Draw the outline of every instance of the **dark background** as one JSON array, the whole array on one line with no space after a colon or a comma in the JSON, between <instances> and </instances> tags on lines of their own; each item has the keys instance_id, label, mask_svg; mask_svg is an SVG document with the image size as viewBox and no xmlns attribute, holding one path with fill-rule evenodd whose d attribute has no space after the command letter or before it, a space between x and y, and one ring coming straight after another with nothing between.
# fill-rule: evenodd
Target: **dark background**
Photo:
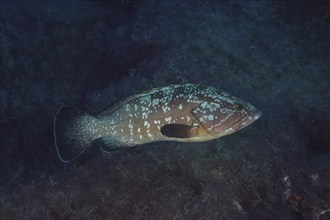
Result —
<instances>
[{"instance_id":1,"label":"dark background","mask_svg":"<svg viewBox=\"0 0 330 220\"><path fill-rule=\"evenodd\" d=\"M0 1L0 219L236 219L330 219L330 7L328 1L214 1L210 0L178 1L148 1L119 0L109 1ZM110 155L104 155L92 149L73 163L65 164L59 161L54 147L53 132L53 119L57 109L63 105L73 106L93 112L108 103L151 88L176 83L200 83L214 86L250 102L263 111L263 117L250 126L230 136L204 143L154 143L117 151Z\"/></svg>"}]
</instances>

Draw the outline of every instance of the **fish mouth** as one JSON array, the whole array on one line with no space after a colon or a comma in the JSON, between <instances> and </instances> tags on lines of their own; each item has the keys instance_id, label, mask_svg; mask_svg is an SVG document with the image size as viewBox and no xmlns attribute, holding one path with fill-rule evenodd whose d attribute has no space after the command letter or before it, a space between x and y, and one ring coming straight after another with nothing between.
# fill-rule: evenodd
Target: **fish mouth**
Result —
<instances>
[{"instance_id":1,"label":"fish mouth","mask_svg":"<svg viewBox=\"0 0 330 220\"><path fill-rule=\"evenodd\" d=\"M261 111L257 111L253 118L254 120L255 121L261 117L262 116L262 112Z\"/></svg>"},{"instance_id":2,"label":"fish mouth","mask_svg":"<svg viewBox=\"0 0 330 220\"><path fill-rule=\"evenodd\" d=\"M248 118L244 118L233 125L232 128L233 130L237 131L245 127L246 127L251 124L257 120L262 116L262 112L258 110L259 111L255 111L254 114L253 114L249 117Z\"/></svg>"}]
</instances>

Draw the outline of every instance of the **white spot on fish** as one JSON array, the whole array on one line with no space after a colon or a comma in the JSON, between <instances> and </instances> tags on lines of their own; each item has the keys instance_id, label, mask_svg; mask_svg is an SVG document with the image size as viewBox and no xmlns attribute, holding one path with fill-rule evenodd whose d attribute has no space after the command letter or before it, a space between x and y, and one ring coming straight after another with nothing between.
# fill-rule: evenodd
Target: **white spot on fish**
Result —
<instances>
[{"instance_id":1,"label":"white spot on fish","mask_svg":"<svg viewBox=\"0 0 330 220\"><path fill-rule=\"evenodd\" d=\"M215 111L221 107L220 104L212 102L209 106L209 110L212 112Z\"/></svg>"},{"instance_id":2,"label":"white spot on fish","mask_svg":"<svg viewBox=\"0 0 330 220\"><path fill-rule=\"evenodd\" d=\"M151 105L151 99L150 95L146 95L146 96L141 97L140 101L140 105L141 104L149 106Z\"/></svg>"},{"instance_id":3,"label":"white spot on fish","mask_svg":"<svg viewBox=\"0 0 330 220\"><path fill-rule=\"evenodd\" d=\"M170 111L170 107L166 106L162 106L162 109L165 114L166 112Z\"/></svg>"},{"instance_id":4,"label":"white spot on fish","mask_svg":"<svg viewBox=\"0 0 330 220\"><path fill-rule=\"evenodd\" d=\"M142 106L142 112L148 112L148 108L144 106Z\"/></svg>"},{"instance_id":5,"label":"white spot on fish","mask_svg":"<svg viewBox=\"0 0 330 220\"><path fill-rule=\"evenodd\" d=\"M142 112L142 119L147 119L148 117L148 113L146 112Z\"/></svg>"},{"instance_id":6,"label":"white spot on fish","mask_svg":"<svg viewBox=\"0 0 330 220\"><path fill-rule=\"evenodd\" d=\"M178 107L180 111L182 108L182 104L178 104L180 105Z\"/></svg>"},{"instance_id":7,"label":"white spot on fish","mask_svg":"<svg viewBox=\"0 0 330 220\"><path fill-rule=\"evenodd\" d=\"M133 131L134 127L131 123L130 121L128 125L128 126L130 129L130 134L133 135Z\"/></svg>"},{"instance_id":8,"label":"white spot on fish","mask_svg":"<svg viewBox=\"0 0 330 220\"><path fill-rule=\"evenodd\" d=\"M207 118L209 121L213 121L214 120L214 116L212 115L208 115Z\"/></svg>"},{"instance_id":9,"label":"white spot on fish","mask_svg":"<svg viewBox=\"0 0 330 220\"><path fill-rule=\"evenodd\" d=\"M144 127L145 125L148 129L150 126L150 124L146 121L144 121Z\"/></svg>"},{"instance_id":10,"label":"white spot on fish","mask_svg":"<svg viewBox=\"0 0 330 220\"><path fill-rule=\"evenodd\" d=\"M159 106L159 102L160 100L156 98L157 99L153 99L152 104L153 107L157 106L158 104Z\"/></svg>"},{"instance_id":11,"label":"white spot on fish","mask_svg":"<svg viewBox=\"0 0 330 220\"><path fill-rule=\"evenodd\" d=\"M207 102L203 102L201 105L202 108L208 108L208 106Z\"/></svg>"},{"instance_id":12,"label":"white spot on fish","mask_svg":"<svg viewBox=\"0 0 330 220\"><path fill-rule=\"evenodd\" d=\"M167 117L166 119L165 117L165 121L169 123L171 123L171 117Z\"/></svg>"}]
</instances>

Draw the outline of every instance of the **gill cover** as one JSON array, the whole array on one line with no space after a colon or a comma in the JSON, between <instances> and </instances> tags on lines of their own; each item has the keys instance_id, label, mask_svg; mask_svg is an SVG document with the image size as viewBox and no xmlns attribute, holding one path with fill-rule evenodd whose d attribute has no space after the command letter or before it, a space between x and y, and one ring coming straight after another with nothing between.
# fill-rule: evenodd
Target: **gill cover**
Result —
<instances>
[{"instance_id":1,"label":"gill cover","mask_svg":"<svg viewBox=\"0 0 330 220\"><path fill-rule=\"evenodd\" d=\"M231 119L231 117L234 113L231 108L232 104L227 102L223 101L221 103L209 101L205 101L200 104L193 109L192 108L192 113L194 116L200 123L207 132L213 136L221 136L221 133L228 129L232 126Z\"/></svg>"}]
</instances>

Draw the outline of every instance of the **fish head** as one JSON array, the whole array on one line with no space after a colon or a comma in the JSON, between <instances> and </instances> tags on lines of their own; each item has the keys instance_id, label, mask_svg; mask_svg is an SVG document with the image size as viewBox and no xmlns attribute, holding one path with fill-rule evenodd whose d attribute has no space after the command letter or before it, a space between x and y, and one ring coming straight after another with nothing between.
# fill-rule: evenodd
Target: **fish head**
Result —
<instances>
[{"instance_id":1,"label":"fish head","mask_svg":"<svg viewBox=\"0 0 330 220\"><path fill-rule=\"evenodd\" d=\"M252 105L247 102L241 100L237 98L230 96L219 96L216 98L203 102L192 110L192 113L206 131L211 135L215 137L219 137L231 134L251 124L259 118L261 117L262 113L256 108Z\"/></svg>"}]
</instances>

